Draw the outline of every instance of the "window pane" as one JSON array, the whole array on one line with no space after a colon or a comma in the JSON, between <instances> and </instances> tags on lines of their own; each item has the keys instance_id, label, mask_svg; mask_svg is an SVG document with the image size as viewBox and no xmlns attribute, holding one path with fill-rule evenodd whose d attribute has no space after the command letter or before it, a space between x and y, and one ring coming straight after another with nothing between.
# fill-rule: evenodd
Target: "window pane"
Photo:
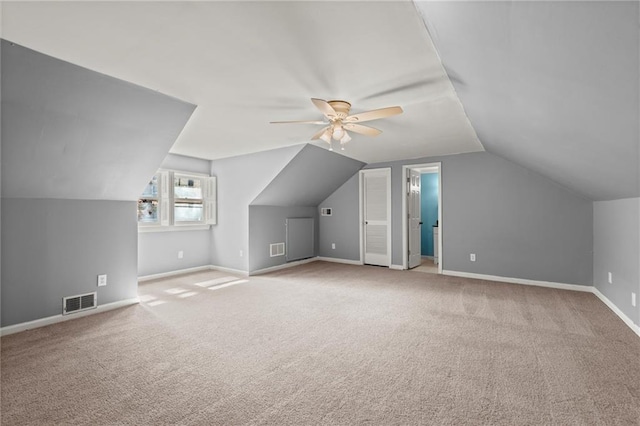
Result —
<instances>
[{"instance_id":1,"label":"window pane","mask_svg":"<svg viewBox=\"0 0 640 426\"><path fill-rule=\"evenodd\" d=\"M154 175L152 179L147 185L145 189L142 194L143 197L157 197L158 195L158 176Z\"/></svg>"},{"instance_id":2,"label":"window pane","mask_svg":"<svg viewBox=\"0 0 640 426\"><path fill-rule=\"evenodd\" d=\"M174 211L174 218L175 222L201 222L203 219L203 203L197 203L182 202L176 201Z\"/></svg>"},{"instance_id":3,"label":"window pane","mask_svg":"<svg viewBox=\"0 0 640 426\"><path fill-rule=\"evenodd\" d=\"M175 176L174 181L174 197L177 199L202 199L202 180L197 178L180 176Z\"/></svg>"},{"instance_id":4,"label":"window pane","mask_svg":"<svg viewBox=\"0 0 640 426\"><path fill-rule=\"evenodd\" d=\"M158 223L158 200L140 199L138 201L138 222L143 223Z\"/></svg>"}]
</instances>

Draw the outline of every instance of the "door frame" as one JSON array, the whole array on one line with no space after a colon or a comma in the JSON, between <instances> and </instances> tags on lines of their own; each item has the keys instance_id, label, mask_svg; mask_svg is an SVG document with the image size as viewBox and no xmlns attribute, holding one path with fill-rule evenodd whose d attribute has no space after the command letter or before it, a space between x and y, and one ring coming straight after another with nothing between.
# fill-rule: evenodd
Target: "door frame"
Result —
<instances>
[{"instance_id":1,"label":"door frame","mask_svg":"<svg viewBox=\"0 0 640 426\"><path fill-rule=\"evenodd\" d=\"M389 166L385 168L365 169L359 171L359 228L360 250L360 264L364 265L364 228L365 224L364 217L364 175L368 173L379 172L384 171L388 175L387 184L387 243L387 255L389 268L392 268L392 234L391 229L393 224L391 216L391 192L392 170Z\"/></svg>"},{"instance_id":2,"label":"door frame","mask_svg":"<svg viewBox=\"0 0 640 426\"><path fill-rule=\"evenodd\" d=\"M428 171L432 171L438 173L438 217L439 231L438 252L439 256L438 269L438 273L442 275L443 265L443 250L442 252L444 230L443 226L442 213L443 209L442 202L442 166L441 162L434 162L419 164L403 165L402 170L402 245L403 260L402 269L408 269L408 233L409 233L407 216L408 208L408 198L406 176L409 169L420 171L421 174Z\"/></svg>"}]
</instances>

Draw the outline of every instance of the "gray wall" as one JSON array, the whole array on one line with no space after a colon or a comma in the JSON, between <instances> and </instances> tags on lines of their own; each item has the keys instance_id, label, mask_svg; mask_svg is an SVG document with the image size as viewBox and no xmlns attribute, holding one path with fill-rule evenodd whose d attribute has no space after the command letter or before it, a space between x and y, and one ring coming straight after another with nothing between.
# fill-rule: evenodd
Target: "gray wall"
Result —
<instances>
[{"instance_id":1,"label":"gray wall","mask_svg":"<svg viewBox=\"0 0 640 426\"><path fill-rule=\"evenodd\" d=\"M251 204L256 205L283 206L315 206L332 193L352 175L366 164L313 145L307 144L295 157L256 198Z\"/></svg>"},{"instance_id":2,"label":"gray wall","mask_svg":"<svg viewBox=\"0 0 640 426\"><path fill-rule=\"evenodd\" d=\"M211 256L213 265L245 271L249 271L248 255L249 233L249 205L304 146L298 145L289 147L219 160L211 161L211 174L217 177L218 217L217 225L212 226L212 251ZM244 252L241 257L240 251Z\"/></svg>"},{"instance_id":3,"label":"gray wall","mask_svg":"<svg viewBox=\"0 0 640 426\"><path fill-rule=\"evenodd\" d=\"M270 257L269 245L272 243L286 242L286 230L285 223L287 218L304 217L309 217L314 218L315 228L314 235L315 253L317 253L318 237L318 215L316 206L288 206L284 207L272 206L249 206L249 258L250 272L270 267L281 265L286 263L286 256Z\"/></svg>"},{"instance_id":4,"label":"gray wall","mask_svg":"<svg viewBox=\"0 0 640 426\"><path fill-rule=\"evenodd\" d=\"M137 296L137 239L136 200L187 122L195 106L148 89L106 76L4 41L1 45L2 73L1 77L2 203L1 322L4 326L60 314L63 297L97 290L99 305ZM97 289L97 275L107 273L109 285Z\"/></svg>"},{"instance_id":5,"label":"gray wall","mask_svg":"<svg viewBox=\"0 0 640 426\"><path fill-rule=\"evenodd\" d=\"M211 161L203 159L174 154L168 154L164 159L158 168L197 173L205 174L209 175L211 172Z\"/></svg>"},{"instance_id":6,"label":"gray wall","mask_svg":"<svg viewBox=\"0 0 640 426\"><path fill-rule=\"evenodd\" d=\"M135 200L173 144L193 112L195 106L148 89L82 68L3 40L1 53L2 57L2 191L2 197L35 198Z\"/></svg>"},{"instance_id":7,"label":"gray wall","mask_svg":"<svg viewBox=\"0 0 640 426\"><path fill-rule=\"evenodd\" d=\"M585 285L592 285L593 212L592 203L546 178L490 153L484 152L407 160L399 162L372 164L365 168L392 167L392 264L402 265L402 166L440 161L442 165L442 208L443 268L448 270L508 277ZM345 226L344 222L334 223L323 221L319 230L323 235L330 233L336 237L336 246L352 245L352 235L339 240L341 233L335 230L335 226ZM340 200L358 199L357 185L353 185L350 195L340 194ZM356 248L343 258L352 259L359 258ZM477 253L477 262L469 262L469 253ZM357 230L358 224L356 219L351 226ZM328 252L321 243L321 254ZM340 204L334 203L333 208L341 208Z\"/></svg>"},{"instance_id":8,"label":"gray wall","mask_svg":"<svg viewBox=\"0 0 640 426\"><path fill-rule=\"evenodd\" d=\"M149 232L139 232L138 237L138 276L144 276L196 267L211 265L211 230L171 230L171 231ZM159 168L188 172L210 174L211 161L178 155L168 154ZM183 251L183 259L178 259L178 251Z\"/></svg>"},{"instance_id":9,"label":"gray wall","mask_svg":"<svg viewBox=\"0 0 640 426\"><path fill-rule=\"evenodd\" d=\"M318 211L326 206L332 208L332 216L319 216L319 225L320 229L319 240L319 256L359 261L359 229L358 225L359 217L359 173L356 173L332 194L319 204ZM332 243L336 244L336 248L332 250Z\"/></svg>"},{"instance_id":10,"label":"gray wall","mask_svg":"<svg viewBox=\"0 0 640 426\"><path fill-rule=\"evenodd\" d=\"M136 201L106 201L4 198L2 202L2 249L1 326L5 326L55 315L62 314L62 297L98 291L98 305L137 297L136 260ZM108 274L108 284L104 287L97 287L98 274Z\"/></svg>"},{"instance_id":11,"label":"gray wall","mask_svg":"<svg viewBox=\"0 0 640 426\"><path fill-rule=\"evenodd\" d=\"M594 202L594 223L593 227L594 239L594 257L593 274L595 287L612 302L637 325L640 325L640 198L633 198L610 201ZM631 304L631 292L635 292L637 300L635 309ZM613 273L613 284L608 284L608 271Z\"/></svg>"},{"instance_id":12,"label":"gray wall","mask_svg":"<svg viewBox=\"0 0 640 426\"><path fill-rule=\"evenodd\" d=\"M139 277L202 266L207 266L211 264L211 232L207 230L185 230L183 231L148 232L138 233L138 265L137 272ZM178 259L178 251L183 251L183 259Z\"/></svg>"},{"instance_id":13,"label":"gray wall","mask_svg":"<svg viewBox=\"0 0 640 426\"><path fill-rule=\"evenodd\" d=\"M485 149L542 174L596 201L612 200L640 196L638 175L640 143L640 40L638 27L640 2L634 1L415 1L416 7L422 14L437 51L470 120ZM597 163L597 173L591 169Z\"/></svg>"}]
</instances>

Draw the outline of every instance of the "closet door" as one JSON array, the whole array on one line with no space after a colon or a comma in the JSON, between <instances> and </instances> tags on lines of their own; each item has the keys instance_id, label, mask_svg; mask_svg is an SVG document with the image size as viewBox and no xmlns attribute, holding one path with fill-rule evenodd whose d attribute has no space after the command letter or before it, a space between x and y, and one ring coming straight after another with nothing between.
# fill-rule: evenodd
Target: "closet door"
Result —
<instances>
[{"instance_id":1,"label":"closet door","mask_svg":"<svg viewBox=\"0 0 640 426\"><path fill-rule=\"evenodd\" d=\"M391 262L391 221L390 186L391 170L387 169L362 170L363 178L363 233L364 263L373 265L390 266Z\"/></svg>"}]
</instances>

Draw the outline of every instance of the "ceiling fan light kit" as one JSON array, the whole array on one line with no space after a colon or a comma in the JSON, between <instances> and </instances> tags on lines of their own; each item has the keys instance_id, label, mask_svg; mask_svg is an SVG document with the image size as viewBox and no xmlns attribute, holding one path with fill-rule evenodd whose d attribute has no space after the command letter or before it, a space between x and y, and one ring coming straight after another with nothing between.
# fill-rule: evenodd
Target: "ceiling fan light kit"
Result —
<instances>
[{"instance_id":1,"label":"ceiling fan light kit","mask_svg":"<svg viewBox=\"0 0 640 426\"><path fill-rule=\"evenodd\" d=\"M332 140L340 141L341 146L341 150L344 150L344 145L353 139L346 130L370 136L376 136L383 132L371 127L362 125L357 123L383 118L399 114L403 112L402 108L397 106L368 111L353 115L349 115L351 105L349 102L341 100L334 100L326 101L321 99L311 98L313 103L324 115L328 121L290 121L270 122L274 124L305 123L308 124L322 124L327 125L310 139L314 140L320 139L329 144L329 150L333 151Z\"/></svg>"}]
</instances>

